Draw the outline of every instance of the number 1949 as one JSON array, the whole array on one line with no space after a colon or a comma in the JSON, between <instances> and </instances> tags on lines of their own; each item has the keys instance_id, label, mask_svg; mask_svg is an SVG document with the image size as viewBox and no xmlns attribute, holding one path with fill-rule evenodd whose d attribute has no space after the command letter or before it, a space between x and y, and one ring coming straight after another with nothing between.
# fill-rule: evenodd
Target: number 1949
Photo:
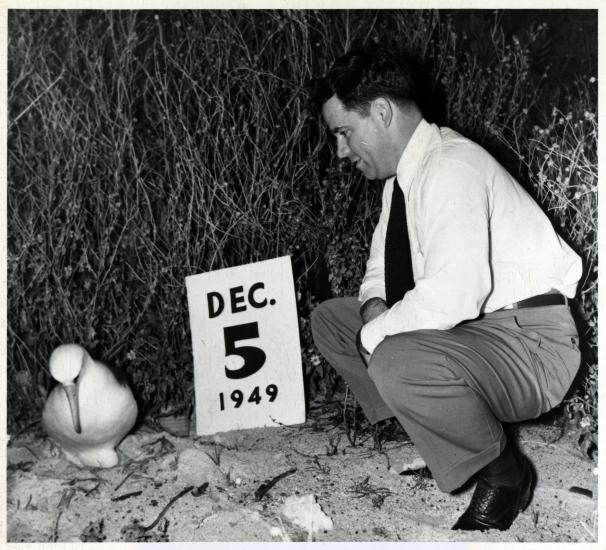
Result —
<instances>
[{"instance_id":1,"label":"number 1949","mask_svg":"<svg viewBox=\"0 0 606 550\"><path fill-rule=\"evenodd\" d=\"M244 395L242 391L238 389L231 391L230 397L234 404L234 408L240 407L244 401ZM257 405L263 400L260 394L260 390L258 386L256 386L248 397L247 402ZM269 398L269 402L273 402L277 398L278 392L278 387L274 384L270 384L265 388L265 392ZM225 410L225 401L224 394L222 391L219 395L220 405L220 410Z\"/></svg>"}]
</instances>

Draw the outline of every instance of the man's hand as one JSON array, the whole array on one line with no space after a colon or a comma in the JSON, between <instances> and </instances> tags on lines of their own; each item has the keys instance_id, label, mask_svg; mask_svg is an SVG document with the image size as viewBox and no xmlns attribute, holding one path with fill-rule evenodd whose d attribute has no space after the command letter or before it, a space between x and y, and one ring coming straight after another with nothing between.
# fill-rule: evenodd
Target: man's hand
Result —
<instances>
[{"instance_id":1,"label":"man's hand","mask_svg":"<svg viewBox=\"0 0 606 550\"><path fill-rule=\"evenodd\" d=\"M366 324L381 314L389 309L385 301L381 298L376 297L368 300L361 306L360 313L364 325ZM367 367L368 367L371 355L364 347L361 341L361 328L358 332L356 339L357 348L359 353Z\"/></svg>"},{"instance_id":2,"label":"man's hand","mask_svg":"<svg viewBox=\"0 0 606 550\"><path fill-rule=\"evenodd\" d=\"M360 310L360 314L363 321L363 325L367 323L389 309L385 301L380 298L376 297L368 300L361 306Z\"/></svg>"},{"instance_id":3,"label":"man's hand","mask_svg":"<svg viewBox=\"0 0 606 550\"><path fill-rule=\"evenodd\" d=\"M364 347L361 341L361 329L360 329L357 334L356 339L356 343L358 351L366 366L368 368L371 355Z\"/></svg>"}]
</instances>

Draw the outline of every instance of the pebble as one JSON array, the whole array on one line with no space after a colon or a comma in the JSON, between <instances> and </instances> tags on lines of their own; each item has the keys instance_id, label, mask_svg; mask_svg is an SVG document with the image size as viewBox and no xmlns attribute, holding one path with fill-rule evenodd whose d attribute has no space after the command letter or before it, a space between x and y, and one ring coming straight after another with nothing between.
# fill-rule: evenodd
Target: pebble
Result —
<instances>
[{"instance_id":1,"label":"pebble","mask_svg":"<svg viewBox=\"0 0 606 550\"><path fill-rule=\"evenodd\" d=\"M178 458L177 469L177 477L179 484L184 486L189 485L199 486L206 482L213 483L223 479L223 475L221 471L211 458L203 451L196 449L185 449L180 454Z\"/></svg>"},{"instance_id":2,"label":"pebble","mask_svg":"<svg viewBox=\"0 0 606 550\"><path fill-rule=\"evenodd\" d=\"M333 522L322 510L320 506L316 501L316 496L312 494L308 494L303 496L292 496L287 498L284 503L281 510L285 517L297 525L311 532L316 533L321 530L333 530Z\"/></svg>"}]
</instances>

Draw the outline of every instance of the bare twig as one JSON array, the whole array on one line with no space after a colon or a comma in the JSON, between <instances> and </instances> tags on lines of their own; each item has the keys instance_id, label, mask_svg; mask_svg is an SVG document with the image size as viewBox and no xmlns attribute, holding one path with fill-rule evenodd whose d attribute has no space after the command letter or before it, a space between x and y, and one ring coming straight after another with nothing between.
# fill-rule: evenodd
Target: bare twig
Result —
<instances>
[{"instance_id":1,"label":"bare twig","mask_svg":"<svg viewBox=\"0 0 606 550\"><path fill-rule=\"evenodd\" d=\"M114 489L114 491L116 491L135 473L134 469L133 471L129 472L125 477Z\"/></svg>"},{"instance_id":2,"label":"bare twig","mask_svg":"<svg viewBox=\"0 0 606 550\"><path fill-rule=\"evenodd\" d=\"M261 500L274 485L280 480L296 472L298 468L293 468L276 476L270 480L262 484L255 492L255 500Z\"/></svg>"},{"instance_id":3,"label":"bare twig","mask_svg":"<svg viewBox=\"0 0 606 550\"><path fill-rule=\"evenodd\" d=\"M323 474L327 474L330 472L330 468L328 465L320 463L318 456L316 456L318 455L314 456L314 465L306 469L309 471L316 471Z\"/></svg>"},{"instance_id":4,"label":"bare twig","mask_svg":"<svg viewBox=\"0 0 606 550\"><path fill-rule=\"evenodd\" d=\"M57 542L58 536L59 521L64 511L68 508L75 493L74 489L65 489L61 497L61 499L58 505L58 513L55 521L52 538L52 542Z\"/></svg>"},{"instance_id":5,"label":"bare twig","mask_svg":"<svg viewBox=\"0 0 606 550\"><path fill-rule=\"evenodd\" d=\"M139 490L117 496L111 498L111 501L114 502L125 500L132 497L141 495L143 491Z\"/></svg>"},{"instance_id":6,"label":"bare twig","mask_svg":"<svg viewBox=\"0 0 606 550\"><path fill-rule=\"evenodd\" d=\"M42 97L47 93L63 78L64 70L62 70L61 74L50 84L48 85L46 89L41 92L27 107L9 123L9 129L33 107L39 100Z\"/></svg>"},{"instance_id":7,"label":"bare twig","mask_svg":"<svg viewBox=\"0 0 606 550\"><path fill-rule=\"evenodd\" d=\"M355 493L355 498L359 498L369 496L374 507L381 508L382 505L386 497L393 494L393 492L387 488L374 486L369 481L370 476L367 476L365 479L352 485L350 492Z\"/></svg>"},{"instance_id":8,"label":"bare twig","mask_svg":"<svg viewBox=\"0 0 606 550\"><path fill-rule=\"evenodd\" d=\"M148 531L154 528L166 513L171 506L179 499L194 489L194 486L188 486L181 491L175 496L171 499L157 517L150 525L146 527L142 527L143 531Z\"/></svg>"},{"instance_id":9,"label":"bare twig","mask_svg":"<svg viewBox=\"0 0 606 550\"><path fill-rule=\"evenodd\" d=\"M341 437L341 436L342 435L338 434L335 436L330 436L329 439L329 444L326 448L326 455L329 456L333 456L338 454L338 448Z\"/></svg>"}]
</instances>

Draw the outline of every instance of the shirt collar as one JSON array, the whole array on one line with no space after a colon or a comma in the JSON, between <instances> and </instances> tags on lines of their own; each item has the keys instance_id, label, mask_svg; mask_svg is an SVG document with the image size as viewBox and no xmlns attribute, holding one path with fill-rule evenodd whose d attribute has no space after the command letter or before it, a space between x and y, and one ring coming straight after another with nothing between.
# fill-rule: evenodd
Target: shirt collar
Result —
<instances>
[{"instance_id":1,"label":"shirt collar","mask_svg":"<svg viewBox=\"0 0 606 550\"><path fill-rule=\"evenodd\" d=\"M433 134L434 126L423 119L422 119L415 129L398 163L396 173L398 181L406 197L408 195L413 179L418 170L430 143Z\"/></svg>"}]
</instances>

